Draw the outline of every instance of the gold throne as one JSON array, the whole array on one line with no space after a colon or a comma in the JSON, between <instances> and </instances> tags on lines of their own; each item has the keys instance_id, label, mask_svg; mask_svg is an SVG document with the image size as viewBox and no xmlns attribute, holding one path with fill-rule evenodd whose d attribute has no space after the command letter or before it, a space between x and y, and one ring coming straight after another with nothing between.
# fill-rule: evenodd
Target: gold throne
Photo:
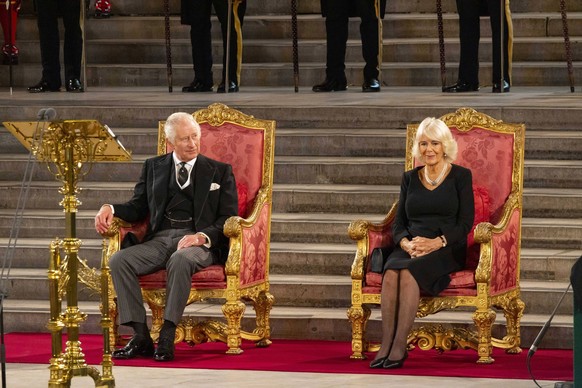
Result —
<instances>
[{"instance_id":1,"label":"gold throne","mask_svg":"<svg viewBox=\"0 0 582 388\"><path fill-rule=\"evenodd\" d=\"M458 156L455 163L471 169L473 176L473 189L475 201L475 222L468 238L466 268L451 275L451 284L435 298L422 294L417 314L417 319L447 309L463 308L473 310L472 319L477 331L441 325L422 325L412 330L408 338L409 347L415 345L424 350L434 348L443 351L459 347L475 349L478 353L478 363L493 363L492 347L504 348L509 353L520 353L520 322L525 306L521 299L519 286L525 128L524 124L508 124L467 107L440 117L449 126L459 146ZM348 310L348 317L352 326L352 358L360 359L365 358L364 352L375 350L378 345L372 345L366 337L366 326L371 313L369 305L379 305L382 275L369 271L369 256L375 247L388 247L394 244L392 240L392 224L396 211L395 203L382 222L376 224L365 220L358 220L351 223L348 230L349 236L358 244L351 272L352 285L351 306ZM418 165L411 152L418 124L407 125L405 170L409 170ZM495 308L502 310L507 322L505 336L500 339L492 337L492 329L496 316Z\"/></svg>"},{"instance_id":2,"label":"gold throne","mask_svg":"<svg viewBox=\"0 0 582 388\"><path fill-rule=\"evenodd\" d=\"M239 216L228 218L224 227L224 233L230 240L229 254L225 265L213 265L193 275L188 304L209 299L223 300L222 309L226 321L209 321L195 322L192 318L184 317L178 327L175 342L186 341L193 344L208 341L222 341L228 345L227 354L241 354L241 338L255 341L258 347L270 346L270 312L275 298L269 293L269 256L274 158L274 142L275 122L257 119L222 104L216 103L193 114L202 129L201 153L211 158L231 164L237 185L239 204ZM152 339L157 340L163 319L166 291L166 270L139 277L144 299L152 311ZM147 229L146 221L135 224L129 224L118 218L114 218L113 226L104 234L105 239L104 254L107 260L119 249L126 234L131 231L141 240ZM245 301L251 302L256 314L256 327L250 331L241 330L242 320L246 307ZM157 155L173 151L165 138L163 122L159 122ZM112 322L116 322L117 312L114 298L110 301ZM114 329L115 340L119 342L116 323Z\"/></svg>"}]
</instances>

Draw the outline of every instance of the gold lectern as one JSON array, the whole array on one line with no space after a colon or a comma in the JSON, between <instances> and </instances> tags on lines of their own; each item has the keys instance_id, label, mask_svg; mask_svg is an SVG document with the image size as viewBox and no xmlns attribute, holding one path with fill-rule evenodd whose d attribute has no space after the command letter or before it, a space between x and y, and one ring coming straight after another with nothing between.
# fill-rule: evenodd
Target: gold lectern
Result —
<instances>
[{"instance_id":1,"label":"gold lectern","mask_svg":"<svg viewBox=\"0 0 582 388\"><path fill-rule=\"evenodd\" d=\"M102 365L102 374L95 368L87 365L79 342L79 327L87 316L79 310L77 288L79 277L78 264L87 265L77 255L82 242L76 238L76 218L77 208L81 203L77 198L79 181L89 172L94 162L113 161L126 161L131 159L130 154L117 139L110 129L94 120L66 120L51 122L3 122L4 126L40 161L47 163L48 169L63 185L59 191L65 197L60 204L64 208L66 229L64 239L57 238L50 243L50 258L48 271L50 302L50 319L47 326L52 336L52 355L49 368L50 374L48 388L69 387L74 376L90 376L94 381L96 387L115 387L115 382L112 372L112 367L110 333L113 325L109 317L108 295L110 291L108 287L109 269L107 262L102 259L100 277L101 293L101 323L104 341ZM62 349L63 328L67 331L66 350ZM62 297L66 292L67 310L62 312ZM61 260L61 248L65 257Z\"/></svg>"}]
</instances>

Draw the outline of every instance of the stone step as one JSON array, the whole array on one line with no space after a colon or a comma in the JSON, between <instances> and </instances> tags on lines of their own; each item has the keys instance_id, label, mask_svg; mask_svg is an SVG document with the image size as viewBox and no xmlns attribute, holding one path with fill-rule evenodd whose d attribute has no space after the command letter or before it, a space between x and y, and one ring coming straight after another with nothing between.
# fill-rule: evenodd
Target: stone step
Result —
<instances>
[{"instance_id":1,"label":"stone step","mask_svg":"<svg viewBox=\"0 0 582 388\"><path fill-rule=\"evenodd\" d=\"M309 274L349 276L355 253L355 244L312 243L300 242L282 242L272 241L270 247L270 273L279 275L292 274ZM582 249L564 249L522 248L521 253L521 280L556 281L569 281L571 268L576 260L582 255ZM29 268L44 269L48 268L50 238L31 237L31 238L17 238L18 248L11 252L12 259L11 263L14 268L24 269ZM82 240L82 245L78 256L93 268L100 268L102 240L98 238L87 238ZM8 238L0 238L0 257L7 257Z\"/></svg>"},{"instance_id":2,"label":"stone step","mask_svg":"<svg viewBox=\"0 0 582 388\"><path fill-rule=\"evenodd\" d=\"M288 184L368 184L372 182L379 185L399 185L404 167L402 157L331 157L307 156L298 158L291 156L280 156L275 159L274 182ZM582 188L582 161L576 160L526 160L524 168L524 186L542 188L567 188L578 189ZM133 161L122 163L94 163L91 167L91 173L84 178L86 182L104 181L113 182L134 182L138 179L143 162L147 156L143 155L133 155ZM1 157L0 174L7 180L17 181L22 179L26 169L28 157L26 154L8 154ZM32 175L32 180L37 181L55 179L41 163L32 162L35 166ZM365 167L367 174L361 174Z\"/></svg>"},{"instance_id":3,"label":"stone step","mask_svg":"<svg viewBox=\"0 0 582 388\"><path fill-rule=\"evenodd\" d=\"M87 70L97 69L104 65L121 65L127 69L140 68L158 65L161 69L166 67L166 48L164 39L116 39L87 41ZM401 38L384 40L382 68L384 79L399 68L409 71L418 67L428 69L439 64L439 46L436 38ZM283 65L287 67L292 63L293 48L290 40L262 39L246 39L244 43L241 77L247 76L247 85L256 85L257 81L251 83L246 72L258 72L255 68ZM528 75L526 67L529 62L558 63L566 64L562 59L565 54L563 38L553 37L551 38L516 38L513 47L513 64L516 81ZM305 74L304 69L321 67L325 62L325 39L302 42L299 48L299 63L301 75ZM173 39L172 44L172 65L175 70L192 69L192 56L189 39ZM20 41L18 46L23 54L19 56L20 64L12 69L17 76L20 69L32 69L40 63L40 54L36 49L39 43L32 41ZM354 68L362 68L363 64L361 43L357 40L348 40L346 51L346 61ZM447 39L445 43L446 59L449 70L454 70L458 66L460 48L458 41ZM483 42L480 48L480 63L486 66L491 62L491 43ZM221 66L222 40L214 40L213 45L214 61L217 70ZM574 62L582 60L582 50L574 50L571 57ZM542 51L536 50L541 46L545 47ZM419 81L411 76L411 81ZM524 85L522 81L514 85Z\"/></svg>"},{"instance_id":4,"label":"stone step","mask_svg":"<svg viewBox=\"0 0 582 388\"><path fill-rule=\"evenodd\" d=\"M163 16L114 16L107 19L88 19L85 24L85 37L88 44L95 39L160 39L165 37L165 22ZM407 38L437 38L437 23L436 14L410 13L403 14L388 13L384 19L383 30L384 39ZM515 38L528 37L555 37L563 39L563 27L560 12L527 12L525 13L514 13L512 18ZM256 39L264 39L267 34L270 39L292 40L292 23L290 15L249 14L244 18L243 35L244 41ZM308 40L326 38L325 21L321 16L313 14L298 15L297 30L300 47ZM36 18L25 14L19 20L17 28L18 42L35 41L38 46L38 30ZM443 14L443 34L448 39L458 38L458 14ZM189 26L181 25L179 16L170 16L171 39L189 39ZM568 16L568 30L571 37L582 36L582 13L570 12ZM348 39L360 40L359 26L360 22L356 17L349 21ZM212 17L212 38L219 41L222 37L219 23L217 17ZM480 34L484 44L492 34L488 21L481 24ZM29 58L29 54L22 52L25 56L20 58ZM65 34L61 29L61 35Z\"/></svg>"},{"instance_id":5,"label":"stone step","mask_svg":"<svg viewBox=\"0 0 582 388\"><path fill-rule=\"evenodd\" d=\"M276 298L276 303L281 306L306 307L349 307L351 287L350 275L292 274L270 274L270 291ZM28 268L12 268L9 275L9 283L7 290L11 299L28 300L40 299L49 300L49 289L46 269ZM536 280L524 280L520 282L522 298L526 305L526 313L541 313L552 310L565 290L569 282L544 281ZM79 300L90 301L99 301L99 295L81 284L78 296ZM573 295L570 291L565 297L563 302L558 311L559 314L567 314L572 312L573 300Z\"/></svg>"},{"instance_id":6,"label":"stone step","mask_svg":"<svg viewBox=\"0 0 582 388\"><path fill-rule=\"evenodd\" d=\"M273 241L286 242L320 242L344 244L350 243L346 230L348 224L358 219L363 219L378 222L383 218L379 214L361 214L357 215L349 214L292 213L290 214L273 214L271 235ZM532 248L581 249L582 245L582 221L578 219L537 219L523 218L522 223L522 247Z\"/></svg>"},{"instance_id":7,"label":"stone step","mask_svg":"<svg viewBox=\"0 0 582 388\"><path fill-rule=\"evenodd\" d=\"M161 36L157 38L138 38L86 39L86 60L89 68L105 64L122 65L129 68L138 67L150 64L161 64L165 66L167 53L165 39ZM383 43L383 68L390 72L392 66L399 65L405 67L415 63L439 63L439 46L437 37L423 38L386 38ZM279 63L284 64L292 63L293 47L290 39L266 39L245 39L243 51L243 72L253 65L266 66ZM524 37L514 39L513 56L513 65L526 64L530 62L560 62L565 54L564 42L562 37ZM326 61L326 43L324 38L302 41L299 47L299 64L301 68L314 64L318 66ZM189 38L174 38L172 42L172 62L178 70L181 65L192 66L191 44ZM31 40L19 40L18 47L23 54L19 55L20 64L14 70L18 69L25 65L39 64L38 42ZM455 67L459 59L460 48L458 39L448 37L445 41L446 56L449 67ZM351 39L347 41L346 62L363 64L360 39ZM491 42L484 40L480 46L480 63L491 62ZM213 56L217 64L222 63L222 39L213 39ZM573 62L582 60L582 50L574 46L571 53ZM572 40L580 39L574 36Z\"/></svg>"},{"instance_id":8,"label":"stone step","mask_svg":"<svg viewBox=\"0 0 582 388\"><path fill-rule=\"evenodd\" d=\"M40 109L51 106L57 109L57 119L78 119L95 118L115 131L119 128L149 127L156 135L158 121L163 120L177 110L193 112L215 102L221 102L258 118L277 120L277 128L296 129L331 129L344 127L362 129L404 129L408 123L418 123L426 116L437 117L449 113L462 106L467 106L508 123L525 123L527 130L544 131L567 131L579 133L579 119L580 99L577 93L570 93L569 88L555 87L512 87L512 92L501 95L487 92L444 95L439 88L425 87L403 88L385 88L382 93L363 93L357 88L352 88L343 93L312 93L310 88L300 88L299 93L294 93L291 82L288 87L250 87L243 92L223 95L215 93L187 95L180 92L168 93L167 87L123 87L91 88L91 92L80 95L67 93L32 94L16 89L11 97L0 100L0 107L11 113L4 121L35 121ZM280 107L280 101L286 101L286 107Z\"/></svg>"},{"instance_id":9,"label":"stone step","mask_svg":"<svg viewBox=\"0 0 582 388\"><path fill-rule=\"evenodd\" d=\"M276 132L275 151L276 158L280 156L361 156L370 157L374 156L383 157L390 156L401 158L404 154L406 131L402 129L361 128L356 132L348 128L304 128L300 129L284 128L277 128ZM579 155L577 150L582 148L582 133L570 131L539 131L528 128L524 152L526 160L535 159L558 160L578 159ZM120 142L135 155L154 155L157 150L157 130L153 128L116 128L115 133ZM0 154L28 153L27 149L20 144L16 138L3 127L0 127Z\"/></svg>"},{"instance_id":10,"label":"stone step","mask_svg":"<svg viewBox=\"0 0 582 388\"><path fill-rule=\"evenodd\" d=\"M389 208L398 198L400 186L396 185L360 185L338 184L275 184L273 192L273 211L277 213L310 213L315 212L334 213L341 212L377 214L386 214ZM523 211L525 217L550 218L582 218L582 189L544 188L524 188ZM58 190L62 185L55 181L33 181L27 191L23 186L21 181L0 181L0 208L16 210L19 202L27 197L26 203L22 204L27 209L57 209L62 198ZM96 210L101 206L105 198L110 203L122 203L132 197L134 182L83 182L78 197L82 203L81 209Z\"/></svg>"},{"instance_id":11,"label":"stone step","mask_svg":"<svg viewBox=\"0 0 582 388\"><path fill-rule=\"evenodd\" d=\"M167 86L167 71L165 63L140 64L87 64L87 86L92 87L163 87ZM440 70L438 62L383 62L381 76L383 85L395 87L430 86L437 88L434 92L440 92L441 82ZM512 86L569 86L569 81L565 61L513 62ZM286 86L291 90L294 84L293 66L291 62L279 63L243 63L240 86L244 88L251 87ZM24 63L13 67L13 86L20 89L37 83L41 74L40 64L28 64ZM325 63L312 63L300 64L299 85L310 90L312 85L320 83L325 75ZM193 80L192 64L179 64L173 66L172 74L173 86L178 91ZM346 75L350 86L361 91L363 66L361 62L346 62ZM491 63L483 61L480 65L480 76L482 89L487 90L491 85ZM457 78L457 64L449 61L447 73L447 83L453 83ZM213 68L215 82L220 81L221 66L218 62ZM582 79L582 69L574 67L573 78ZM7 87L9 83L8 78L2 78L0 83L0 87Z\"/></svg>"},{"instance_id":12,"label":"stone step","mask_svg":"<svg viewBox=\"0 0 582 388\"><path fill-rule=\"evenodd\" d=\"M358 219L363 219L378 222L383 218L383 214L315 213L274 213L272 219L271 239L275 242L320 243L353 244L346 233L349 223ZM546 218L522 218L522 246L526 248L569 249L582 249L582 219ZM25 210L20 224L19 238L47 238L64 237L65 231L64 213L60 210ZM76 234L78 239L93 239L99 237L94 229L94 216L97 210L79 210L76 216ZM14 210L8 210L0 209L0 230L4 236L9 236L14 217Z\"/></svg>"},{"instance_id":13,"label":"stone step","mask_svg":"<svg viewBox=\"0 0 582 388\"><path fill-rule=\"evenodd\" d=\"M112 6L112 15L142 15L163 14L163 3L147 3L137 0L117 0ZM404 13L422 13L436 15L435 3L418 0L395 0L387 2L386 12L399 14ZM247 15L267 14L290 14L290 3L285 0L256 0L247 4ZM538 12L560 12L559 4L549 0L531 0L525 3L517 2L511 3L511 11L513 15L534 10ZM297 2L297 14L320 14L320 0L302 0ZM582 6L577 0L568 0L564 3L569 14L582 11ZM454 0L443 0L442 5L442 13L456 13L456 5ZM169 5L170 14L180 14L180 0L170 0ZM33 14L33 6L27 2L22 5L22 14Z\"/></svg>"},{"instance_id":14,"label":"stone step","mask_svg":"<svg viewBox=\"0 0 582 388\"><path fill-rule=\"evenodd\" d=\"M270 315L272 339L290 339L351 341L351 328L344 308L294 307L279 306L276 302ZM49 316L49 307L47 301L5 299L4 304L5 332L45 332ZM556 315L538 348L572 348L573 328L573 320L571 315ZM524 314L521 321L521 332L522 348L529 348L550 315L548 314ZM421 319L417 319L415 325L420 325L433 323L452 324L468 328L472 326L471 313L459 311L444 311ZM101 316L97 302L79 302L79 309L89 317L80 327L80 333L102 334L100 323ZM209 319L224 319L219 305L196 303L187 307L184 315L192 317L195 321ZM379 343L381 336L381 321L379 309L374 307L366 330L371 341ZM253 328L255 316L254 311L250 306L246 310L242 327ZM505 321L501 313L498 312L494 332L497 337L501 337ZM349 354L349 346L345 353ZM124 327L120 331L124 334ZM151 319L149 311L147 316Z\"/></svg>"},{"instance_id":15,"label":"stone step","mask_svg":"<svg viewBox=\"0 0 582 388\"><path fill-rule=\"evenodd\" d=\"M406 131L402 129L385 129L363 128L356 131L349 128L299 128L295 129L285 128L277 128L275 156L305 156L309 155L328 156L377 156L381 157L392 156L398 157L404 155ZM539 131L527 128L526 141L524 152L526 160L533 159L576 159L580 156L576 150L578 145L582 147L582 134L569 131ZM124 137L123 144L130 148L133 143L128 137Z\"/></svg>"}]
</instances>

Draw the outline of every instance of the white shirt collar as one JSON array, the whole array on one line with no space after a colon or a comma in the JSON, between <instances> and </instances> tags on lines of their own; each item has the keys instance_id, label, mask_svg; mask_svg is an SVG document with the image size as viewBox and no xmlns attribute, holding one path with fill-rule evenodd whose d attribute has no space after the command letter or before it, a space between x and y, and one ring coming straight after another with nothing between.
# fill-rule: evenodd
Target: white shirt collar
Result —
<instances>
[{"instance_id":1,"label":"white shirt collar","mask_svg":"<svg viewBox=\"0 0 582 388\"><path fill-rule=\"evenodd\" d=\"M187 164L190 170L194 165L196 161L197 158L195 158L191 160L186 162L186 166ZM179 165L182 161L178 159L175 152L172 153L174 162L175 165Z\"/></svg>"}]
</instances>

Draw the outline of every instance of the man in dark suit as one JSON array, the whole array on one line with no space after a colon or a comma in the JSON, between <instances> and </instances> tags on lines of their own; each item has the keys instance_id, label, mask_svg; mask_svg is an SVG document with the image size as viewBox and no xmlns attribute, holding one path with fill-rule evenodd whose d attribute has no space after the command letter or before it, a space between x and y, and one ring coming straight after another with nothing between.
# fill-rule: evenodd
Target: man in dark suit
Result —
<instances>
[{"instance_id":1,"label":"man in dark suit","mask_svg":"<svg viewBox=\"0 0 582 388\"><path fill-rule=\"evenodd\" d=\"M360 30L363 57L366 63L364 70L364 82L362 86L362 92L376 92L380 91L379 73L380 75L379 62L380 49L379 44L379 19L384 18L386 0L321 0L322 15L326 18L327 51L326 66L326 77L323 83L313 86L313 92L321 92L342 91L347 89L347 79L345 73L345 63L346 47L348 36L348 25L350 16L357 16L361 17Z\"/></svg>"},{"instance_id":2,"label":"man in dark suit","mask_svg":"<svg viewBox=\"0 0 582 388\"><path fill-rule=\"evenodd\" d=\"M228 253L228 240L223 233L224 222L230 217L237 215L238 204L235 180L230 165L216 161L199 154L201 133L199 126L190 114L180 112L170 115L165 124L166 139L174 146L174 152L146 160L131 200L123 204L103 205L95 217L96 232L103 233L110 226L113 215L129 222L135 222L149 217L149 228L144 242L118 251L110 259L111 276L116 292L120 323L132 327L134 331L133 337L126 346L113 352L113 358L126 359L142 356L153 356L156 361L168 361L174 359L174 343L176 328L185 309L191 285L191 278L194 273L212 264L225 263ZM146 322L146 316L138 276L149 274L164 268L167 270L167 290L164 320L159 337L158 346L155 351Z\"/></svg>"},{"instance_id":3,"label":"man in dark suit","mask_svg":"<svg viewBox=\"0 0 582 388\"><path fill-rule=\"evenodd\" d=\"M62 84L61 79L61 72L59 56L60 52L60 43L58 23L58 17L62 16L65 32L64 47L65 87L67 92L83 92L84 88L80 81L83 44L82 33L80 25L80 0L35 0L38 17L37 21L39 33L42 65L43 69L41 80L35 85L28 87L28 92L37 93L49 91L54 92L59 91Z\"/></svg>"},{"instance_id":4,"label":"man in dark suit","mask_svg":"<svg viewBox=\"0 0 582 388\"><path fill-rule=\"evenodd\" d=\"M443 92L467 92L479 90L479 65L478 54L480 35L480 15L489 15L490 19L492 35L492 93L510 92L511 78L511 68L513 37L513 29L509 4L509 0L502 1L498 0L456 0L459 17L460 57L458 79L456 84L444 88ZM504 3L503 16L503 28L501 23L502 3ZM501 48L503 40L503 55Z\"/></svg>"},{"instance_id":5,"label":"man in dark suit","mask_svg":"<svg viewBox=\"0 0 582 388\"><path fill-rule=\"evenodd\" d=\"M194 73L194 80L188 85L183 87L182 92L213 92L212 57L211 30L211 8L213 5L221 26L223 43L223 61L222 80L218 87L218 93L233 92L239 92L241 63L242 57L242 26L246 9L246 0L181 0L181 23L192 26L190 32ZM228 88L225 87L226 71L228 16L229 1L232 3L232 10L230 34Z\"/></svg>"}]
</instances>

